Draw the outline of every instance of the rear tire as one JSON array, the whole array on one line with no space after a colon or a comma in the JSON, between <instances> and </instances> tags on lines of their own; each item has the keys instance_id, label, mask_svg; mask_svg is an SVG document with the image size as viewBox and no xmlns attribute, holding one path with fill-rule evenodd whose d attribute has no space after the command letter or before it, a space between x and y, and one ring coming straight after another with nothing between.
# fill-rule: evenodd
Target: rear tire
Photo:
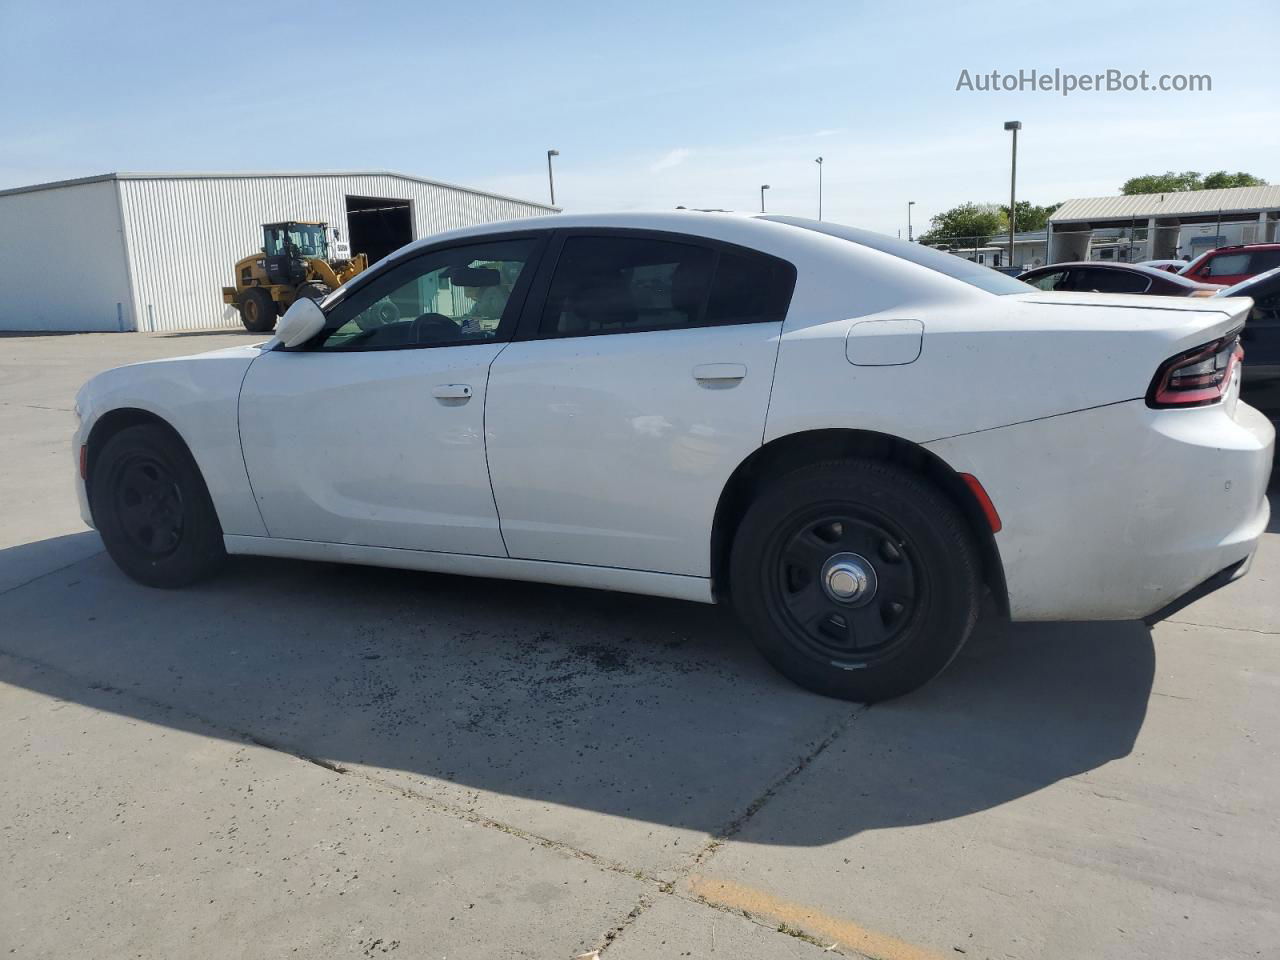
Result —
<instances>
[{"instance_id":1,"label":"rear tire","mask_svg":"<svg viewBox=\"0 0 1280 960\"><path fill-rule=\"evenodd\" d=\"M736 533L729 562L732 603L762 653L779 671L803 687L825 695L860 702L887 700L914 690L941 672L959 652L977 620L981 591L978 556L963 518L951 502L919 475L882 461L848 460L805 466L774 481L750 505Z\"/></svg>"},{"instance_id":2,"label":"rear tire","mask_svg":"<svg viewBox=\"0 0 1280 960\"><path fill-rule=\"evenodd\" d=\"M200 471L185 446L170 430L153 423L126 428L108 439L95 460L90 480L90 500L94 518L109 555L126 574L138 582L155 587L180 587L215 574L226 560L221 527Z\"/></svg>"},{"instance_id":3,"label":"rear tire","mask_svg":"<svg viewBox=\"0 0 1280 960\"><path fill-rule=\"evenodd\" d=\"M239 304L240 318L247 331L258 333L268 333L274 328L277 312L275 302L267 292L259 288L251 288L242 295Z\"/></svg>"}]
</instances>

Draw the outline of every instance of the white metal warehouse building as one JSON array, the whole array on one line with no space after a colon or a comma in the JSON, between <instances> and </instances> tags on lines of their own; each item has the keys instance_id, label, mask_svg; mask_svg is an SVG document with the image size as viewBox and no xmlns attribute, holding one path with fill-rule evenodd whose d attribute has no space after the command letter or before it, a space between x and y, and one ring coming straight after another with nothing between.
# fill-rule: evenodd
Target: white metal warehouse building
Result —
<instances>
[{"instance_id":1,"label":"white metal warehouse building","mask_svg":"<svg viewBox=\"0 0 1280 960\"><path fill-rule=\"evenodd\" d=\"M261 224L289 220L322 221L339 230L354 252L367 252L371 263L407 242L455 227L553 213L557 208L430 180L386 172L204 174L116 173L0 191L0 331L163 331L240 326L237 311L222 302L221 288L234 282L233 264L262 247Z\"/></svg>"}]
</instances>

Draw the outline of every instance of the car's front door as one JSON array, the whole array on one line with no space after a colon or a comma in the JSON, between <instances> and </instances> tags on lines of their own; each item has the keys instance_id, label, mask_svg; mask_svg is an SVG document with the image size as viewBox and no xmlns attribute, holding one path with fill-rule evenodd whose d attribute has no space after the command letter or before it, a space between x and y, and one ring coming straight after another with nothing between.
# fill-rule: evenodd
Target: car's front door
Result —
<instances>
[{"instance_id":1,"label":"car's front door","mask_svg":"<svg viewBox=\"0 0 1280 960\"><path fill-rule=\"evenodd\" d=\"M708 576L711 522L719 495L736 465L761 444L780 333L796 276L791 264L760 253L681 235L612 231L567 231L555 240L534 288L519 337L498 356L491 371L486 420L490 469L505 542L511 557Z\"/></svg>"},{"instance_id":2,"label":"car's front door","mask_svg":"<svg viewBox=\"0 0 1280 960\"><path fill-rule=\"evenodd\" d=\"M482 555L505 556L484 457L484 404L490 364L509 340L544 238L525 235L433 250L390 267L327 309L326 329L302 349L270 351L252 363L241 390L239 419L245 463L270 537Z\"/></svg>"}]
</instances>

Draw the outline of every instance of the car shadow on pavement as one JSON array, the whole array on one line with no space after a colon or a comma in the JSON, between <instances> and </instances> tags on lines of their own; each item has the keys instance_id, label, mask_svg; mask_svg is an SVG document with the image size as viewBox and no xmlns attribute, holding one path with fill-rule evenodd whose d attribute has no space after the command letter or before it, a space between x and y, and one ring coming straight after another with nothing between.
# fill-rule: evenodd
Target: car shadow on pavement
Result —
<instances>
[{"instance_id":1,"label":"car shadow on pavement","mask_svg":"<svg viewBox=\"0 0 1280 960\"><path fill-rule=\"evenodd\" d=\"M775 674L753 651L730 615L710 606L568 588L348 566L242 558L214 582L181 591L152 590L133 584L101 554L0 595L0 679L66 699L112 691L112 710L180 728L273 745L341 767L357 767L449 802L466 802L490 813L513 801L552 804L719 835L820 744L831 743L804 776L825 765L843 772L782 826L752 833L754 843L828 844L863 830L937 821L996 806L1129 754L1145 715L1155 664L1150 632L1138 623L1010 625L988 616L950 671L914 695L865 710L804 692Z\"/></svg>"}]
</instances>

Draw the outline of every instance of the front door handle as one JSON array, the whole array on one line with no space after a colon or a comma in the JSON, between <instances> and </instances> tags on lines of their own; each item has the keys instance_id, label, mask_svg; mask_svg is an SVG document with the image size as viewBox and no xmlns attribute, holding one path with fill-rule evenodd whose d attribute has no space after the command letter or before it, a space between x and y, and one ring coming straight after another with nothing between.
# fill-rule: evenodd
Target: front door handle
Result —
<instances>
[{"instance_id":1,"label":"front door handle","mask_svg":"<svg viewBox=\"0 0 1280 960\"><path fill-rule=\"evenodd\" d=\"M732 386L744 379L747 374L747 368L744 364L732 363L708 363L695 366L693 370L693 375L700 385L708 387L725 387Z\"/></svg>"},{"instance_id":2,"label":"front door handle","mask_svg":"<svg viewBox=\"0 0 1280 960\"><path fill-rule=\"evenodd\" d=\"M432 396L441 401L447 400L464 401L469 400L473 393L472 386L465 384L441 384L432 388Z\"/></svg>"}]
</instances>

